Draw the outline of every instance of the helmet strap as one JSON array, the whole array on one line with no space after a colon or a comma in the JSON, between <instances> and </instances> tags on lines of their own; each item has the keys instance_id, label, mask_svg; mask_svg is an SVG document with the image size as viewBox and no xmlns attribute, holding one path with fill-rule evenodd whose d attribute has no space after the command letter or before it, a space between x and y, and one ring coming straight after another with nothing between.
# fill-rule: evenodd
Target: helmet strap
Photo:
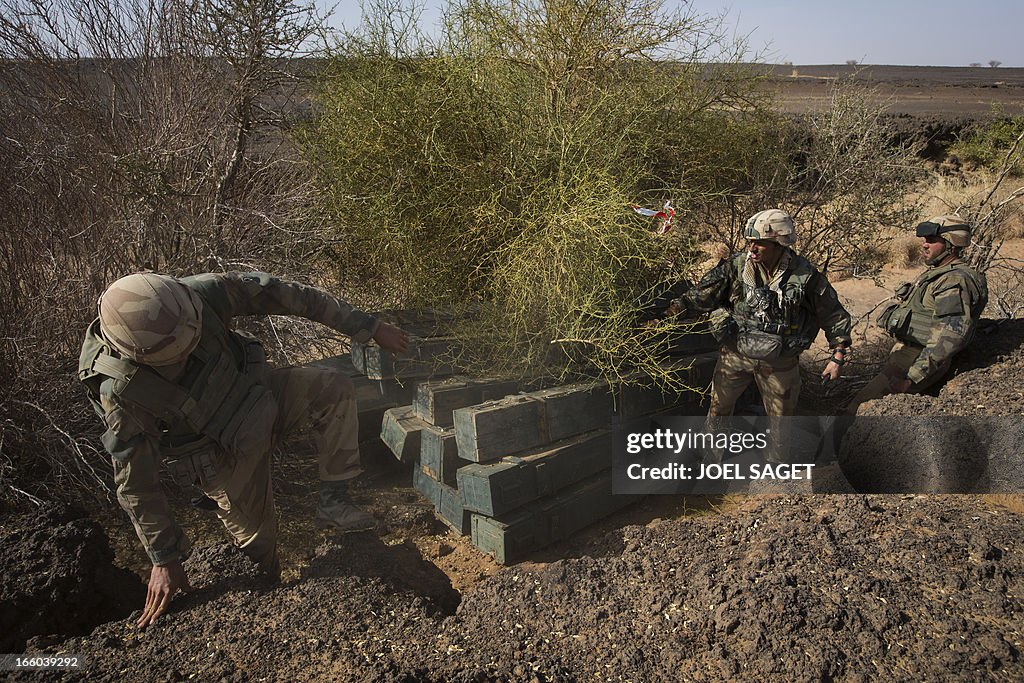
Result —
<instances>
[{"instance_id":1,"label":"helmet strap","mask_svg":"<svg viewBox=\"0 0 1024 683\"><path fill-rule=\"evenodd\" d=\"M954 247L947 241L943 238L942 242L944 246L942 251L933 257L925 260L926 265L933 267L939 265L951 255L955 255L952 250Z\"/></svg>"}]
</instances>

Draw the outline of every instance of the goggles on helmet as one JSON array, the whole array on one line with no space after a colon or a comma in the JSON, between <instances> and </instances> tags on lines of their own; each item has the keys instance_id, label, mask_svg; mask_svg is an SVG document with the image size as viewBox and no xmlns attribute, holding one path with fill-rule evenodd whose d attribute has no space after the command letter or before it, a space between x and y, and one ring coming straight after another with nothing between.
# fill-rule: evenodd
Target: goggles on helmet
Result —
<instances>
[{"instance_id":1,"label":"goggles on helmet","mask_svg":"<svg viewBox=\"0 0 1024 683\"><path fill-rule=\"evenodd\" d=\"M940 235L947 232L958 230L965 230L968 226L953 224L944 226L934 222L926 221L916 225L916 237L930 237Z\"/></svg>"}]
</instances>

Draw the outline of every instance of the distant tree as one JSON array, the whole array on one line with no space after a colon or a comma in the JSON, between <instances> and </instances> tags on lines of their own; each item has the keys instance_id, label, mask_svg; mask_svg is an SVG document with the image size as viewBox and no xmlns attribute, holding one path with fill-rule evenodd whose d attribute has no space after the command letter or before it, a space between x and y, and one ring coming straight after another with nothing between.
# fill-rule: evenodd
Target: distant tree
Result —
<instances>
[{"instance_id":1,"label":"distant tree","mask_svg":"<svg viewBox=\"0 0 1024 683\"><path fill-rule=\"evenodd\" d=\"M995 68L999 67L1002 63L1001 61L997 60L991 60L987 63L991 68Z\"/></svg>"},{"instance_id":2,"label":"distant tree","mask_svg":"<svg viewBox=\"0 0 1024 683\"><path fill-rule=\"evenodd\" d=\"M975 68L981 67L983 65L979 62L973 62L969 64L970 67Z\"/></svg>"},{"instance_id":3,"label":"distant tree","mask_svg":"<svg viewBox=\"0 0 1024 683\"><path fill-rule=\"evenodd\" d=\"M859 64L858 60L854 59L848 59L847 61L846 59L846 64L850 66L855 66Z\"/></svg>"}]
</instances>

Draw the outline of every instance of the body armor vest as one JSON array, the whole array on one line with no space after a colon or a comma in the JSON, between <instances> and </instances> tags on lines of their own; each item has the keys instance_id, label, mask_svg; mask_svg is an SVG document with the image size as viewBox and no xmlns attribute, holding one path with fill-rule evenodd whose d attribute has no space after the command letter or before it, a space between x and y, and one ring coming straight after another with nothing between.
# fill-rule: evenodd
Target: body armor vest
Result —
<instances>
[{"instance_id":1,"label":"body armor vest","mask_svg":"<svg viewBox=\"0 0 1024 683\"><path fill-rule=\"evenodd\" d=\"M799 255L793 255L788 272L784 275L780 285L781 299L766 286L756 289L753 302L748 296L742 280L742 275L746 259L746 253L740 253L734 259L733 263L737 277L734 283L731 299L733 303L733 316L740 332L760 332L781 337L783 351L802 351L810 347L818 332L818 327L810 318L804 305L806 293L816 272L809 262Z\"/></svg>"},{"instance_id":2,"label":"body armor vest","mask_svg":"<svg viewBox=\"0 0 1024 683\"><path fill-rule=\"evenodd\" d=\"M90 325L80 360L79 378L88 388L91 401L103 416L99 405L100 385L111 380L111 393L122 402L136 406L156 418L161 426L160 444L162 457L172 460L184 456L207 455L220 449L237 457L251 456L269 449L272 443L272 431L277 412L276 400L262 381L267 367L263 350L257 341L229 330L210 305L203 308L201 340L188 358L184 374L176 381L167 380L153 369L121 357L101 336L98 318Z\"/></svg>"},{"instance_id":3,"label":"body armor vest","mask_svg":"<svg viewBox=\"0 0 1024 683\"><path fill-rule=\"evenodd\" d=\"M969 283L973 284L975 291L970 292L971 306L969 313L972 319L978 319L987 304L987 284L977 273L962 262L957 261L952 263L927 270L916 280L903 300L887 307L879 317L879 324L901 342L927 347L930 341L932 333L939 324L938 316L934 310L930 310L924 306L924 299L930 284L951 271L958 270L964 273Z\"/></svg>"}]
</instances>

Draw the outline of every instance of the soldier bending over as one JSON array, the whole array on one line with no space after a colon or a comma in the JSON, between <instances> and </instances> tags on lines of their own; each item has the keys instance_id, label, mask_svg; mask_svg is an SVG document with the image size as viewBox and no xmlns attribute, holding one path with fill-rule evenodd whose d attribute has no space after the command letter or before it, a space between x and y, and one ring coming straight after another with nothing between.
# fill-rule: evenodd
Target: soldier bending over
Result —
<instances>
[{"instance_id":1,"label":"soldier bending over","mask_svg":"<svg viewBox=\"0 0 1024 683\"><path fill-rule=\"evenodd\" d=\"M156 621L178 589L190 589L182 564L191 543L174 520L158 479L161 459L179 483L197 485L216 506L216 512L237 545L269 575L278 577L277 524L270 477L271 451L285 434L307 426L319 460L320 495L316 523L345 532L372 529L374 518L352 504L346 482L360 473L354 386L346 375L334 370L308 367L269 368L259 342L230 329L233 316L262 314L296 315L317 321L363 342L373 338L383 349L401 353L408 348L408 333L359 311L323 291L261 273L204 274L178 279L152 273L129 275L112 283L99 300L99 316L88 327L78 369L95 409L107 426L101 442L112 457L118 500L128 514L153 565L140 628Z\"/></svg>"}]
</instances>

